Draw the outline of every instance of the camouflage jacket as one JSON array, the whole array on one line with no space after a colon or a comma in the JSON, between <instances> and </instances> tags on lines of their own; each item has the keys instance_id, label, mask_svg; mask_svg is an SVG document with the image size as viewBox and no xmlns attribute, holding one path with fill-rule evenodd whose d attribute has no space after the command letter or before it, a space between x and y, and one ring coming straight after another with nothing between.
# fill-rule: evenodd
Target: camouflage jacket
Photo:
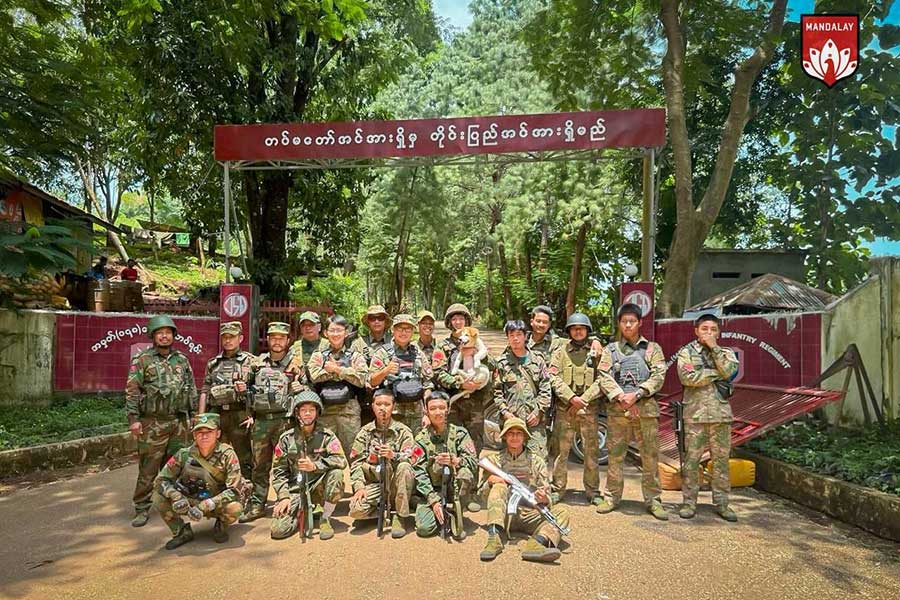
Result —
<instances>
[{"instance_id":1,"label":"camouflage jacket","mask_svg":"<svg viewBox=\"0 0 900 600\"><path fill-rule=\"evenodd\" d=\"M298 378L302 376L304 380L307 378L307 368L310 360L314 352L326 350L329 346L328 340L324 338L320 338L315 344L314 350L304 350L304 339L298 340L291 345L288 353L293 357L288 369L295 374Z\"/></svg>"},{"instance_id":2,"label":"camouflage jacket","mask_svg":"<svg viewBox=\"0 0 900 600\"><path fill-rule=\"evenodd\" d=\"M172 349L164 357L154 346L138 353L133 359L129 371L126 386L125 410L128 417L139 418L143 416L153 416L170 417L182 413L186 414L195 410L197 406L197 392L192 370L187 357L178 350Z\"/></svg>"},{"instance_id":3,"label":"camouflage jacket","mask_svg":"<svg viewBox=\"0 0 900 600\"><path fill-rule=\"evenodd\" d=\"M709 423L732 422L733 416L729 400L720 396L715 385L715 381L730 381L740 366L737 357L732 350L718 346L710 350L695 340L682 348L677 355L677 373L684 388L683 401L685 422L698 423Z\"/></svg>"},{"instance_id":4,"label":"camouflage jacket","mask_svg":"<svg viewBox=\"0 0 900 600\"><path fill-rule=\"evenodd\" d=\"M382 444L382 433L374 420L362 427L355 437L349 456L351 485L354 493L365 487L366 484L381 482L381 474L376 472L379 461L377 447ZM389 445L396 455L391 463L394 468L400 463L409 461L415 446L415 441L411 430L405 425L397 421L392 421L384 434L384 444Z\"/></svg>"},{"instance_id":5,"label":"camouflage jacket","mask_svg":"<svg viewBox=\"0 0 900 600\"><path fill-rule=\"evenodd\" d=\"M546 333L541 342L535 342L533 336L533 332L528 332L526 339L526 348L535 352L541 353L548 362L553 352L567 343L568 339L558 335L551 329Z\"/></svg>"},{"instance_id":6,"label":"camouflage jacket","mask_svg":"<svg viewBox=\"0 0 900 600\"><path fill-rule=\"evenodd\" d=\"M611 348L615 347L622 356L629 356L635 352L642 352L650 373L646 380L639 382L639 387L644 390L645 397L637 403L640 417L659 417L659 408L655 396L663 386L667 369L664 353L658 344L647 340L642 335L634 346L624 341L612 342L604 348L598 367L600 372L600 388L609 402L607 409L607 416L627 416L626 412L614 401L623 391L616 379L617 365L613 359L613 354Z\"/></svg>"},{"instance_id":7,"label":"camouflage jacket","mask_svg":"<svg viewBox=\"0 0 900 600\"><path fill-rule=\"evenodd\" d=\"M452 393L461 390L462 375L451 375L450 371L454 355L458 350L459 342L457 338L449 336L438 344L432 355L432 364L433 380L436 385ZM482 362L491 372L497 366L494 360L489 354ZM482 392L487 392L487 387L474 393L476 395Z\"/></svg>"},{"instance_id":8,"label":"camouflage jacket","mask_svg":"<svg viewBox=\"0 0 900 600\"><path fill-rule=\"evenodd\" d=\"M435 462L436 455L447 452L461 460L457 471L468 470L467 475L474 479L477 473L477 452L471 437L465 428L448 422L445 436L440 435L430 426L419 431L415 438L416 446L410 460L415 472L417 494L423 496L429 506L439 501L443 467Z\"/></svg>"},{"instance_id":9,"label":"camouflage jacket","mask_svg":"<svg viewBox=\"0 0 900 600\"><path fill-rule=\"evenodd\" d=\"M411 347L415 353L414 363L403 370L410 372L414 378L421 380L422 384L425 389L433 389L432 379L433 375L431 364L430 357L424 353L414 344L410 343L409 347ZM394 356L396 352L394 344L392 343L384 345L377 349L371 359L369 366L367 380L367 386L372 375L383 369L391 360ZM391 375L388 375L381 385L390 380Z\"/></svg>"},{"instance_id":10,"label":"camouflage jacket","mask_svg":"<svg viewBox=\"0 0 900 600\"><path fill-rule=\"evenodd\" d=\"M383 337L379 340L374 340L370 334L357 337L350 346L351 351L358 352L364 356L367 366L369 365L376 350L393 341L390 332L385 332Z\"/></svg>"},{"instance_id":11,"label":"camouflage jacket","mask_svg":"<svg viewBox=\"0 0 900 600\"><path fill-rule=\"evenodd\" d=\"M201 494L183 494L193 500L204 500L206 494L219 507L230 502L239 501L243 480L237 455L233 448L225 443L217 443L212 452L205 460L213 468L212 472L203 467L198 460L200 456L199 450L195 444L178 450L163 467L156 478L153 486L163 495L179 483L189 490L202 489Z\"/></svg>"},{"instance_id":12,"label":"camouflage jacket","mask_svg":"<svg viewBox=\"0 0 900 600\"><path fill-rule=\"evenodd\" d=\"M331 355L332 351L330 346L313 353L307 366L309 380L312 384L343 380L356 387L364 388L368 372L366 357L358 351L342 349L342 353L350 352L350 366L340 368L340 373L330 373L325 370L326 354Z\"/></svg>"},{"instance_id":13,"label":"camouflage jacket","mask_svg":"<svg viewBox=\"0 0 900 600\"><path fill-rule=\"evenodd\" d=\"M413 341L417 348L423 352L428 358L430 363L432 361L432 357L436 346L436 339L433 337L431 342L427 344L423 343L420 338Z\"/></svg>"},{"instance_id":14,"label":"camouflage jacket","mask_svg":"<svg viewBox=\"0 0 900 600\"><path fill-rule=\"evenodd\" d=\"M527 448L514 458L505 447L501 451L486 458L497 465L505 472L514 476L523 484L534 490L543 490L549 497L551 489L549 470L546 461L537 453Z\"/></svg>"},{"instance_id":15,"label":"camouflage jacket","mask_svg":"<svg viewBox=\"0 0 900 600\"><path fill-rule=\"evenodd\" d=\"M294 426L283 433L279 439L273 454L272 485L278 500L289 499L291 495L299 493L297 460L306 457L313 460L317 470L310 473L312 479L320 478L328 471L335 469L342 470L348 466L340 441L334 433L317 422L312 433L306 437L294 421Z\"/></svg>"},{"instance_id":16,"label":"camouflage jacket","mask_svg":"<svg viewBox=\"0 0 900 600\"><path fill-rule=\"evenodd\" d=\"M207 362L206 368L200 394L205 397L206 407L228 405L248 405L249 396L245 393L237 393L233 386L236 381L248 382L251 370L256 360L255 356L251 353L238 350L234 356L228 357L221 352Z\"/></svg>"},{"instance_id":17,"label":"camouflage jacket","mask_svg":"<svg viewBox=\"0 0 900 600\"><path fill-rule=\"evenodd\" d=\"M579 396L590 405L596 406L598 399L602 397L597 366L599 359L592 354L589 342L579 347L569 341L553 351L548 369L552 386L561 406L565 407L574 396Z\"/></svg>"},{"instance_id":18,"label":"camouflage jacket","mask_svg":"<svg viewBox=\"0 0 900 600\"><path fill-rule=\"evenodd\" d=\"M501 414L507 411L524 420L536 410L540 416L549 408L551 400L551 384L546 362L542 354L531 351L526 352L524 363L508 348L498 360L496 368L493 372L493 393L494 403Z\"/></svg>"}]
</instances>

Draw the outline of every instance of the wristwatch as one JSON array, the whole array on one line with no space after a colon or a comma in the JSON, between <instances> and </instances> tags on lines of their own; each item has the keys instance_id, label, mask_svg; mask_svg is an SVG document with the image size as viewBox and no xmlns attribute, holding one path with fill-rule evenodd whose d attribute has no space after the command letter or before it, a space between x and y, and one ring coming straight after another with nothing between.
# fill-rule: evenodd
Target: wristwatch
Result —
<instances>
[{"instance_id":1,"label":"wristwatch","mask_svg":"<svg viewBox=\"0 0 900 600\"><path fill-rule=\"evenodd\" d=\"M643 388L639 388L635 393L635 400L636 402L642 400L645 396L645 392Z\"/></svg>"}]
</instances>

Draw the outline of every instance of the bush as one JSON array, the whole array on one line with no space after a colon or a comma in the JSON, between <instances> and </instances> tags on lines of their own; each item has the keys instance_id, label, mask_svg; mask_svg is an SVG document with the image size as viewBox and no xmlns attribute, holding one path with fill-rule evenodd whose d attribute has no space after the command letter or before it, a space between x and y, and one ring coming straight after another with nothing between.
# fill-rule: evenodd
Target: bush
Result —
<instances>
[{"instance_id":1,"label":"bush","mask_svg":"<svg viewBox=\"0 0 900 600\"><path fill-rule=\"evenodd\" d=\"M767 456L803 467L812 471L900 496L900 420L895 420L882 427L874 425L859 430L837 428L813 419L794 421L781 426L762 437L748 442L747 448Z\"/></svg>"},{"instance_id":2,"label":"bush","mask_svg":"<svg viewBox=\"0 0 900 600\"><path fill-rule=\"evenodd\" d=\"M357 274L344 275L341 271L336 270L326 278L314 278L312 290L306 290L300 281L295 285L290 297L293 301L303 304L316 305L321 304L330 305L335 313L343 315L352 323L357 323L367 308L365 285Z\"/></svg>"}]
</instances>

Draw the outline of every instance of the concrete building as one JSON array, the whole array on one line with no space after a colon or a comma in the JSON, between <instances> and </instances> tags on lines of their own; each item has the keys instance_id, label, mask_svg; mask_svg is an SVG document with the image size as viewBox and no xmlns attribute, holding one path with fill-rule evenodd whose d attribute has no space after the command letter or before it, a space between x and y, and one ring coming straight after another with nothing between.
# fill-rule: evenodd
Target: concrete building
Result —
<instances>
[{"instance_id":1,"label":"concrete building","mask_svg":"<svg viewBox=\"0 0 900 600\"><path fill-rule=\"evenodd\" d=\"M699 255L693 275L686 306L691 306L767 273L777 274L802 283L806 278L805 260L806 252L801 250L745 250L723 249L703 249Z\"/></svg>"}]
</instances>

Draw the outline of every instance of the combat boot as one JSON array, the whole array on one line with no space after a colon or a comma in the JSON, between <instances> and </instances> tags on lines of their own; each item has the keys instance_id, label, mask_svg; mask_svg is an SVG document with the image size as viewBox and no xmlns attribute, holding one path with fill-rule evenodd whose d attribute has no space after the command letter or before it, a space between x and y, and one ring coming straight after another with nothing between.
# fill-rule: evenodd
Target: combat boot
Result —
<instances>
[{"instance_id":1,"label":"combat boot","mask_svg":"<svg viewBox=\"0 0 900 600\"><path fill-rule=\"evenodd\" d=\"M552 505L553 504L559 504L563 495L559 492L551 492L550 497Z\"/></svg>"},{"instance_id":2,"label":"combat boot","mask_svg":"<svg viewBox=\"0 0 900 600\"><path fill-rule=\"evenodd\" d=\"M399 539L404 537L407 533L405 529L401 519L398 515L394 515L392 520L391 527L391 537L394 539Z\"/></svg>"},{"instance_id":3,"label":"combat boot","mask_svg":"<svg viewBox=\"0 0 900 600\"><path fill-rule=\"evenodd\" d=\"M659 520L665 521L669 520L669 515L667 511L663 505L659 501L654 501L648 508L648 512L655 518Z\"/></svg>"},{"instance_id":4,"label":"combat boot","mask_svg":"<svg viewBox=\"0 0 900 600\"><path fill-rule=\"evenodd\" d=\"M220 519L216 519L213 530L213 538L216 543L224 543L228 541L229 537L226 526L222 523Z\"/></svg>"},{"instance_id":5,"label":"combat boot","mask_svg":"<svg viewBox=\"0 0 900 600\"><path fill-rule=\"evenodd\" d=\"M559 559L561 555L560 550L553 546L547 545L541 541L542 536L536 536L528 539L521 553L521 558L526 561L550 563Z\"/></svg>"},{"instance_id":6,"label":"combat boot","mask_svg":"<svg viewBox=\"0 0 900 600\"><path fill-rule=\"evenodd\" d=\"M193 541L194 535L190 524L184 524L178 534L175 536L165 544L165 549L169 550L173 550L189 542Z\"/></svg>"},{"instance_id":7,"label":"combat boot","mask_svg":"<svg viewBox=\"0 0 900 600\"><path fill-rule=\"evenodd\" d=\"M334 530L331 524L329 519L323 517L320 522L319 529L319 536L320 540L328 540L334 537Z\"/></svg>"},{"instance_id":8,"label":"combat boot","mask_svg":"<svg viewBox=\"0 0 900 600\"><path fill-rule=\"evenodd\" d=\"M149 516L149 511L145 510L137 510L131 522L131 526L136 528L144 526L148 522Z\"/></svg>"},{"instance_id":9,"label":"combat boot","mask_svg":"<svg viewBox=\"0 0 900 600\"><path fill-rule=\"evenodd\" d=\"M736 522L738 518L735 512L726 504L723 503L716 506L716 511L719 516L725 520L731 522Z\"/></svg>"},{"instance_id":10,"label":"combat boot","mask_svg":"<svg viewBox=\"0 0 900 600\"><path fill-rule=\"evenodd\" d=\"M503 550L503 544L498 530L496 526L490 526L487 542L480 554L480 559L483 561L490 561L495 559Z\"/></svg>"},{"instance_id":11,"label":"combat boot","mask_svg":"<svg viewBox=\"0 0 900 600\"><path fill-rule=\"evenodd\" d=\"M589 498L589 504L593 506L598 507L605 501L601 495L597 494Z\"/></svg>"},{"instance_id":12,"label":"combat boot","mask_svg":"<svg viewBox=\"0 0 900 600\"><path fill-rule=\"evenodd\" d=\"M617 503L606 498L602 498L597 504L596 512L602 514L609 513L616 509Z\"/></svg>"},{"instance_id":13,"label":"combat boot","mask_svg":"<svg viewBox=\"0 0 900 600\"><path fill-rule=\"evenodd\" d=\"M694 505L688 504L683 504L679 511L679 516L684 519L690 519L694 517L696 513L696 509Z\"/></svg>"},{"instance_id":14,"label":"combat boot","mask_svg":"<svg viewBox=\"0 0 900 600\"><path fill-rule=\"evenodd\" d=\"M245 510L244 510L239 518L239 523L245 523L253 521L262 517L265 515L265 510L264 506L257 504L252 504Z\"/></svg>"},{"instance_id":15,"label":"combat boot","mask_svg":"<svg viewBox=\"0 0 900 600\"><path fill-rule=\"evenodd\" d=\"M472 512L475 513L479 512L482 508L481 504L477 500L473 498L468 502L467 507L468 512Z\"/></svg>"}]
</instances>

